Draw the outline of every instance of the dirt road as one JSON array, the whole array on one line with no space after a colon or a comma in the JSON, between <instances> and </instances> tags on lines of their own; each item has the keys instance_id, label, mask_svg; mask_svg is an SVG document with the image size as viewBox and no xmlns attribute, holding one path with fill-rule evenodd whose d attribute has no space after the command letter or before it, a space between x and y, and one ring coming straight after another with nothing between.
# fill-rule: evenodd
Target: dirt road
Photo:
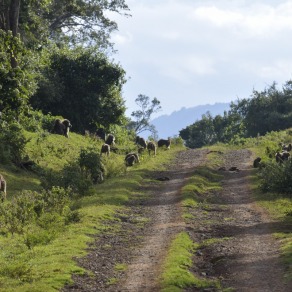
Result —
<instances>
[{"instance_id":1,"label":"dirt road","mask_svg":"<svg viewBox=\"0 0 292 292\"><path fill-rule=\"evenodd\" d=\"M118 215L122 222L119 231L109 232L98 238L89 248L88 256L78 261L80 265L91 271L93 275L74 276L74 284L64 288L63 291L160 291L158 279L168 246L175 235L182 230L187 230L194 241L202 243L208 239L214 238L221 239L211 245L206 245L195 254L193 272L199 276L214 279L220 279L223 288L232 288L236 291L277 291L281 292L292 291L288 283L284 283L283 278L284 272L279 260L279 247L272 236L273 222L267 217L263 211L254 204L249 187L248 176L252 159L250 152L245 150L230 152L224 156L224 165L227 170L222 172L224 176L222 192L211 194L208 210L194 209L196 220L191 220L186 223L181 219L180 191L196 167L205 163L208 155L208 150L188 150L180 153L173 164L168 166L168 171L151 173L151 177L157 181L143 187L143 192L147 191L150 196L146 198L140 197L138 192L135 200L129 205L128 211ZM117 263L128 265L126 270L114 268ZM201 291L193 286L184 291ZM239 171L227 171L231 166L235 166ZM219 291L216 287L205 291ZM146 218L150 221L145 224Z\"/></svg>"}]
</instances>

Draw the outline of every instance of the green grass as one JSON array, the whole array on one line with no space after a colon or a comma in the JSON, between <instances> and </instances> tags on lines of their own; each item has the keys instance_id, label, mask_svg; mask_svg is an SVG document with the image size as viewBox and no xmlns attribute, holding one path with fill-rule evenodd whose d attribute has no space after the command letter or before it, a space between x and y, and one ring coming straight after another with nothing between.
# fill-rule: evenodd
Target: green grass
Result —
<instances>
[{"instance_id":1,"label":"green grass","mask_svg":"<svg viewBox=\"0 0 292 292\"><path fill-rule=\"evenodd\" d=\"M93 240L92 235L107 231L115 232L120 228L119 221L114 214L128 211L124 205L133 198L146 196L146 193L136 192L145 181L149 170L162 170L182 147L177 146L168 151L159 150L156 157L149 157L146 152L141 159L141 163L125 170L124 161L124 155L112 153L109 158L105 158L104 161L108 169L107 177L103 183L95 186L90 196L85 196L75 200L74 204L82 216L80 222L64 226L62 231L56 234L54 238L46 243L40 241L30 249L25 245L25 238L24 234L9 236L0 235L0 290L17 292L36 291L59 291L65 284L70 283L72 274L84 273L83 269L79 267L73 257L81 257L85 255L87 244ZM78 157L81 148L94 147L101 148L101 142L73 133L68 140L60 135L26 133L30 140L26 148L27 154L43 169L51 169L55 171L60 171L64 165ZM7 180L7 191L9 200L15 196L19 196L23 190L40 190L40 178L34 173L28 171L20 170L13 166L1 165L0 171ZM148 218L134 218L134 223L142 226L147 222ZM116 262L116 271L127 268L123 265ZM112 277L109 282L116 283L117 279ZM124 147L135 149L134 144ZM104 225L104 221L112 223Z\"/></svg>"},{"instance_id":2,"label":"green grass","mask_svg":"<svg viewBox=\"0 0 292 292\"><path fill-rule=\"evenodd\" d=\"M192 177L188 180L186 185L182 189L182 206L186 208L184 211L184 217L188 217L188 212L187 208L195 208L202 207L202 203L206 205L206 200L208 197L209 192L221 190L220 180L221 176L219 175L213 170L205 166L204 167L200 167L196 169Z\"/></svg>"},{"instance_id":3,"label":"green grass","mask_svg":"<svg viewBox=\"0 0 292 292\"><path fill-rule=\"evenodd\" d=\"M180 232L172 242L167 255L166 259L164 263L163 272L161 280L162 291L167 292L182 291L183 288L192 287L200 288L200 289L217 286L218 288L218 284L212 281L203 278L199 278L189 271L193 264L192 260L192 256L198 246L199 245L194 243L186 232Z\"/></svg>"}]
</instances>

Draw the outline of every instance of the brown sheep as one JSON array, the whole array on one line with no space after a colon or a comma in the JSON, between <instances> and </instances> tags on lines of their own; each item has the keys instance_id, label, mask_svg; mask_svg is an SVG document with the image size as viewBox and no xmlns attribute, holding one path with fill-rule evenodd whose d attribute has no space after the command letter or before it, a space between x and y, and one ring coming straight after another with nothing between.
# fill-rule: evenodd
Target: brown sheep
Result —
<instances>
[{"instance_id":1,"label":"brown sheep","mask_svg":"<svg viewBox=\"0 0 292 292\"><path fill-rule=\"evenodd\" d=\"M126 155L125 160L126 166L132 166L136 163L139 163L140 162L139 155L136 153L130 153Z\"/></svg>"},{"instance_id":2,"label":"brown sheep","mask_svg":"<svg viewBox=\"0 0 292 292\"><path fill-rule=\"evenodd\" d=\"M111 146L114 146L115 144L115 139L114 135L110 134L109 134L106 139L105 142L107 144Z\"/></svg>"},{"instance_id":3,"label":"brown sheep","mask_svg":"<svg viewBox=\"0 0 292 292\"><path fill-rule=\"evenodd\" d=\"M101 154L100 152L101 156L104 152L108 157L110 154L110 145L109 145L105 143L104 143L101 148Z\"/></svg>"},{"instance_id":4,"label":"brown sheep","mask_svg":"<svg viewBox=\"0 0 292 292\"><path fill-rule=\"evenodd\" d=\"M3 202L5 198L6 200L6 185L7 187L6 181L3 176L3 175L0 174L0 191L2 200Z\"/></svg>"},{"instance_id":5,"label":"brown sheep","mask_svg":"<svg viewBox=\"0 0 292 292\"><path fill-rule=\"evenodd\" d=\"M158 142L158 147L161 147L166 146L167 149L170 149L171 141L169 137L168 140L162 139L161 138Z\"/></svg>"},{"instance_id":6,"label":"brown sheep","mask_svg":"<svg viewBox=\"0 0 292 292\"><path fill-rule=\"evenodd\" d=\"M150 141L149 143L148 141L147 147L149 155L151 154L151 151L153 151L155 157L156 155L156 146L154 142Z\"/></svg>"},{"instance_id":7,"label":"brown sheep","mask_svg":"<svg viewBox=\"0 0 292 292\"><path fill-rule=\"evenodd\" d=\"M63 135L68 138L69 138L69 133L70 129L72 126L69 120L67 119L62 120L58 119L56 119L54 125L52 132L52 133L56 134Z\"/></svg>"}]
</instances>

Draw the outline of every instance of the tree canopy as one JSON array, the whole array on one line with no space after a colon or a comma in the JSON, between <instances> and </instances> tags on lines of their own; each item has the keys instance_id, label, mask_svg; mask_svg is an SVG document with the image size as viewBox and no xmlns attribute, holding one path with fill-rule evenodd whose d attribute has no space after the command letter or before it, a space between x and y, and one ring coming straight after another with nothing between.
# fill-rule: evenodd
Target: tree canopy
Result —
<instances>
[{"instance_id":1,"label":"tree canopy","mask_svg":"<svg viewBox=\"0 0 292 292\"><path fill-rule=\"evenodd\" d=\"M102 126L106 128L111 124L120 124L123 120L125 109L124 102L121 95L122 86L125 82L125 71L118 65L111 62L101 53L93 53L91 49L76 49L74 50L58 50L50 56L50 61L48 65L44 67L39 83L39 87L35 95L32 96L31 103L35 108L43 110L46 113L50 112L54 115L60 115L69 119L73 125L73 131L84 132L84 130L94 130L98 126Z\"/></svg>"},{"instance_id":2,"label":"tree canopy","mask_svg":"<svg viewBox=\"0 0 292 292\"><path fill-rule=\"evenodd\" d=\"M125 105L121 95L122 86L125 82L125 72L121 67L109 60L107 49L113 49L109 36L111 32L117 29L117 23L111 20L108 12L112 12L127 15L129 9L124 0L22 0L0 0L0 46L1 50L0 87L0 111L14 111L16 117L28 106L32 105L36 108L56 115L67 116L75 125L75 130L82 131L98 124L107 127L111 124L120 123L124 120Z\"/></svg>"},{"instance_id":3,"label":"tree canopy","mask_svg":"<svg viewBox=\"0 0 292 292\"><path fill-rule=\"evenodd\" d=\"M241 99L231 103L229 112L225 112L223 116L219 115L213 117L209 114L203 115L202 119L188 126L180 131L180 136L185 140L188 147L195 148L200 147L218 142L229 142L238 138L256 137L258 135L263 135L269 132L283 130L292 126L292 81L287 81L281 90L277 88L275 83L264 90L260 92L254 90L250 98Z\"/></svg>"}]
</instances>

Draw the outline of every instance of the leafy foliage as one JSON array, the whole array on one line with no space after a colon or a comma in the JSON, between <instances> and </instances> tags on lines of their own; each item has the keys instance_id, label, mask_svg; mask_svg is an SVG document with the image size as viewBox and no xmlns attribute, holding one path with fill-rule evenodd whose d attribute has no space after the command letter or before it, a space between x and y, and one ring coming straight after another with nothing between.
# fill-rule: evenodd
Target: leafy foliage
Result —
<instances>
[{"instance_id":1,"label":"leafy foliage","mask_svg":"<svg viewBox=\"0 0 292 292\"><path fill-rule=\"evenodd\" d=\"M0 112L13 111L16 118L24 109L28 102L30 95L35 91L36 87L34 79L36 74L33 68L35 63L30 51L26 50L19 38L13 36L11 32L6 32L0 29L0 64L1 62L0 71ZM11 60L12 57L17 59L17 67L12 67Z\"/></svg>"},{"instance_id":2,"label":"leafy foliage","mask_svg":"<svg viewBox=\"0 0 292 292\"><path fill-rule=\"evenodd\" d=\"M148 130L151 132L155 132L155 126L150 124L150 120L152 115L157 112L161 109L160 102L156 97L154 98L150 101L150 97L147 96L142 94L139 94L135 101L137 105L138 105L140 109L136 111L132 112L131 116L135 119L134 121L130 122L130 128L133 128L136 134L138 134L144 131Z\"/></svg>"},{"instance_id":3,"label":"leafy foliage","mask_svg":"<svg viewBox=\"0 0 292 292\"><path fill-rule=\"evenodd\" d=\"M267 192L274 192L287 195L292 198L292 184L291 180L292 172L292 160L290 159L280 164L275 162L267 162L261 170L259 174L261 181L261 185L260 187L262 191Z\"/></svg>"},{"instance_id":4,"label":"leafy foliage","mask_svg":"<svg viewBox=\"0 0 292 292\"><path fill-rule=\"evenodd\" d=\"M213 117L208 113L202 116L202 119L185 128L180 131L180 136L185 140L188 147L195 148L213 144L219 142L236 144L240 144L244 143L244 139L248 137L255 137L259 135L263 135L269 132L283 130L289 128L292 123L292 81L288 81L283 87L282 91L277 89L275 83L262 92L253 91L253 94L250 99L243 99L231 103L229 112L225 112L223 116L219 115Z\"/></svg>"},{"instance_id":5,"label":"leafy foliage","mask_svg":"<svg viewBox=\"0 0 292 292\"><path fill-rule=\"evenodd\" d=\"M11 114L2 114L0 118L0 157L2 162L8 162L6 163L12 162L19 166L21 162L25 155L25 147L28 140L25 136L22 126L14 119L14 114L10 113Z\"/></svg>"},{"instance_id":6,"label":"leafy foliage","mask_svg":"<svg viewBox=\"0 0 292 292\"><path fill-rule=\"evenodd\" d=\"M69 119L73 126L73 130L79 132L96 129L97 125L101 125L108 129L110 124L119 124L123 122L125 109L124 102L121 96L122 85L125 81L124 76L125 72L117 65L110 62L103 54L95 53L91 50L75 49L77 50L62 50L54 52L50 57L50 62L43 70L43 74L39 82L39 87L37 92L31 99L31 103L35 108L40 109L46 113L50 112L54 115L59 115Z\"/></svg>"}]
</instances>

